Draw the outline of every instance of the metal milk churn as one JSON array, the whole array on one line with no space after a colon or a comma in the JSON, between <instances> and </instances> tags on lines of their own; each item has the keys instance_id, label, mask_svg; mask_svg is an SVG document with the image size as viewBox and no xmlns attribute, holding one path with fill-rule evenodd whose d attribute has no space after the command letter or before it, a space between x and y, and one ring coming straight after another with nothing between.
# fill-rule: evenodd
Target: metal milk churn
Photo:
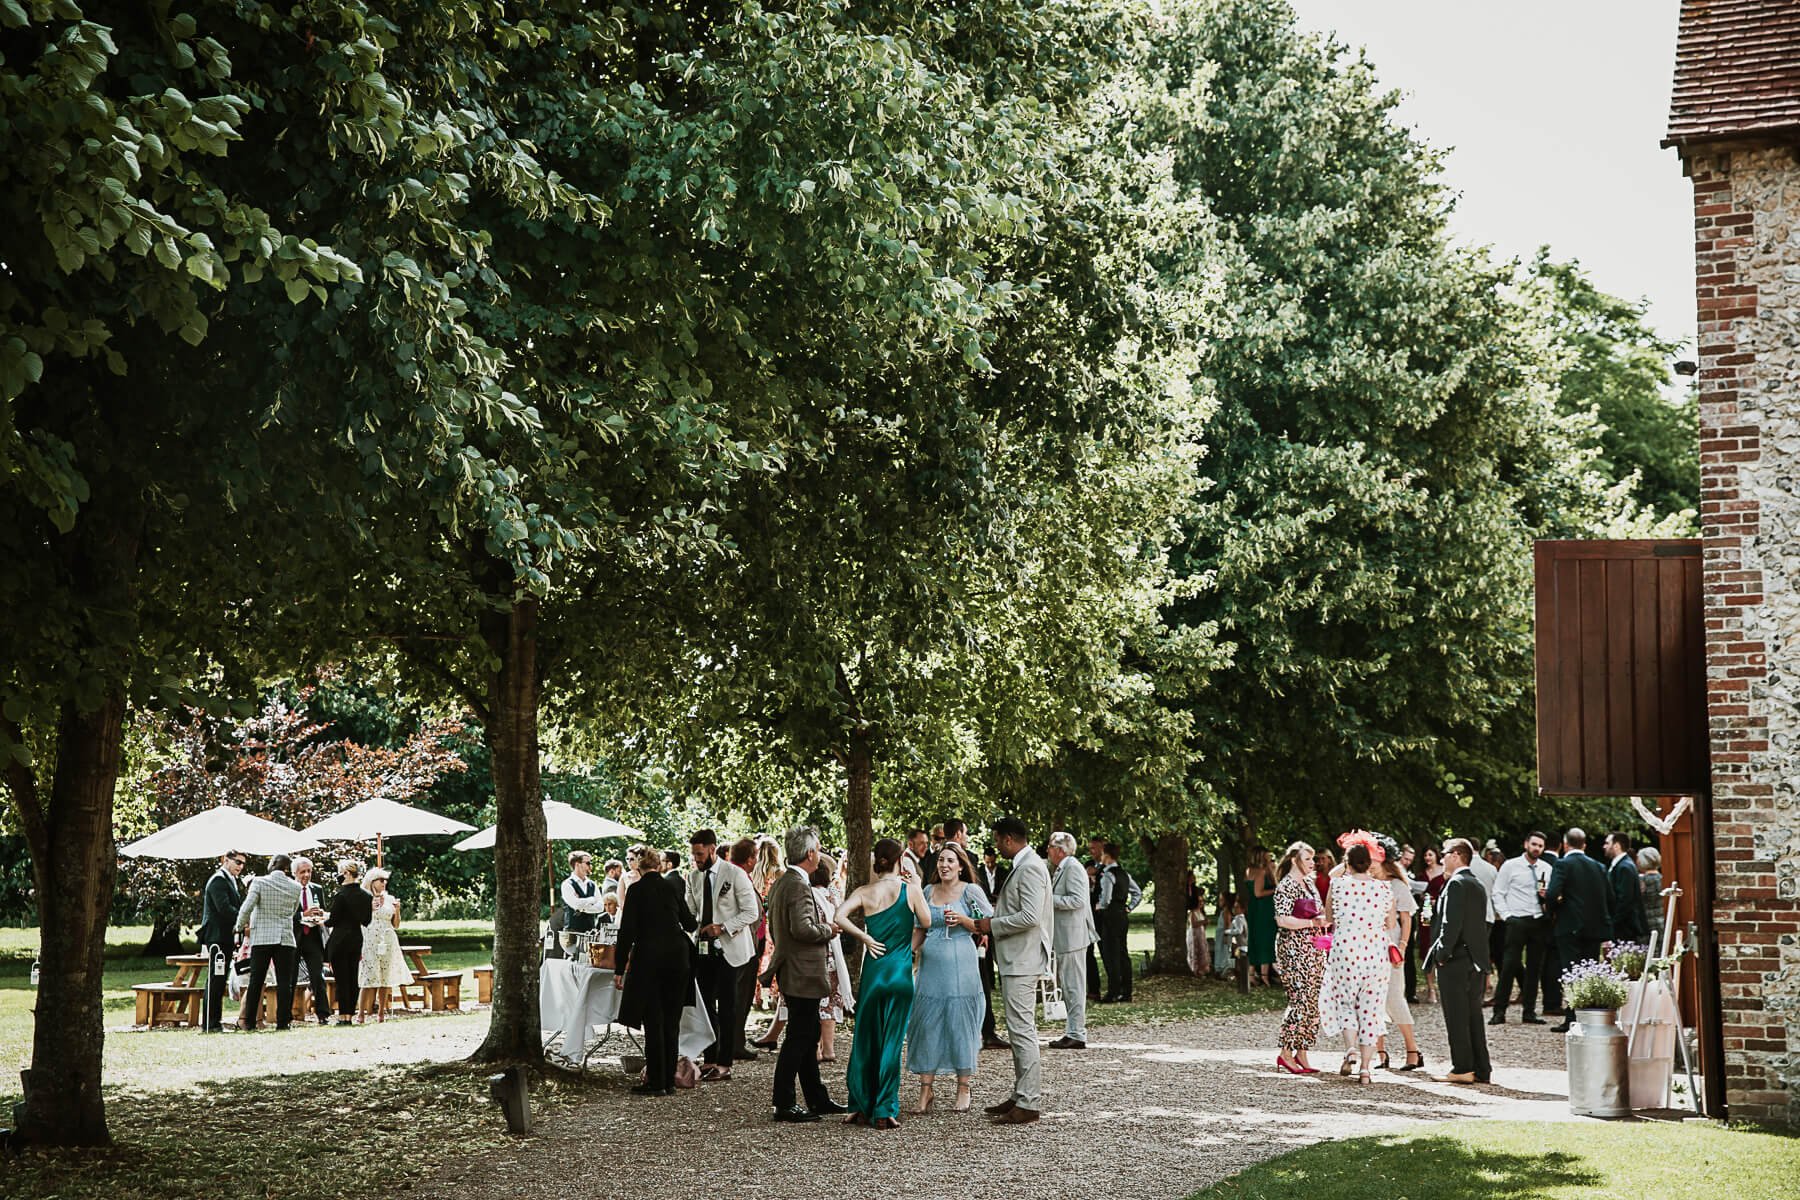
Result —
<instances>
[{"instance_id":1,"label":"metal milk churn","mask_svg":"<svg viewBox=\"0 0 1800 1200\"><path fill-rule=\"evenodd\" d=\"M1628 1085L1628 1040L1625 1031L1618 1026L1616 1009L1575 1009L1575 1022L1566 1036L1566 1044L1570 1107L1573 1114L1596 1117L1627 1117L1631 1115Z\"/></svg>"}]
</instances>

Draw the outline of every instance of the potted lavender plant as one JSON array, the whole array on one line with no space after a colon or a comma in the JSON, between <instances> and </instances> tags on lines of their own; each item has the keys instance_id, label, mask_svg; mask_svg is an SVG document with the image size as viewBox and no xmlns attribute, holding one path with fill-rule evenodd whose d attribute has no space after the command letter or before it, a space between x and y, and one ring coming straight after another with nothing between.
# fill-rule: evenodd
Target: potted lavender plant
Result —
<instances>
[{"instance_id":1,"label":"potted lavender plant","mask_svg":"<svg viewBox=\"0 0 1800 1200\"><path fill-rule=\"evenodd\" d=\"M1648 946L1639 943L1621 942L1613 945L1607 953L1607 962L1617 972L1624 975L1628 981L1635 982L1643 975L1648 959Z\"/></svg>"},{"instance_id":2,"label":"potted lavender plant","mask_svg":"<svg viewBox=\"0 0 1800 1200\"><path fill-rule=\"evenodd\" d=\"M1618 1010L1626 1003L1628 977L1610 964L1588 959L1573 965L1561 976L1565 1001L1575 1014L1575 1024L1566 1036L1571 1110L1578 1115L1601 1117L1629 1117L1627 1036L1617 1023Z\"/></svg>"}]
</instances>

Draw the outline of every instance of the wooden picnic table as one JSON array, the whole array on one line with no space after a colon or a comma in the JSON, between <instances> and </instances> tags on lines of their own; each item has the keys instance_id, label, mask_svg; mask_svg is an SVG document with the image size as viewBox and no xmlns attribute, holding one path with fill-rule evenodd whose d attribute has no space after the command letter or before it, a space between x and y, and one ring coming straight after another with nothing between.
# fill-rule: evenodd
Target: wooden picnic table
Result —
<instances>
[{"instance_id":1,"label":"wooden picnic table","mask_svg":"<svg viewBox=\"0 0 1800 1200\"><path fill-rule=\"evenodd\" d=\"M177 987L200 986L200 977L208 962L208 957L202 954L167 956L165 961L169 965L177 969L171 986Z\"/></svg>"},{"instance_id":2,"label":"wooden picnic table","mask_svg":"<svg viewBox=\"0 0 1800 1200\"><path fill-rule=\"evenodd\" d=\"M402 952L412 963L415 976L425 975L431 973L424 960L431 952L430 946L426 944L402 944L400 948Z\"/></svg>"}]
</instances>

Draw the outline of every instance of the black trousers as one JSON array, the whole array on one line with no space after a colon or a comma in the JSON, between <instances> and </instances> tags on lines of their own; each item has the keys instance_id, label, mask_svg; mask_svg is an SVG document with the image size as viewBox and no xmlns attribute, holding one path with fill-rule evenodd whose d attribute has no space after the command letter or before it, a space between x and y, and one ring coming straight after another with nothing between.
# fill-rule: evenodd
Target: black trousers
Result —
<instances>
[{"instance_id":1,"label":"black trousers","mask_svg":"<svg viewBox=\"0 0 1800 1200\"><path fill-rule=\"evenodd\" d=\"M1519 985L1522 1016L1533 1017L1545 970L1545 958L1549 949L1547 924L1542 917L1512 917L1504 922L1505 938L1501 963L1496 986L1494 1007L1495 1015L1502 1015L1509 1003L1515 980Z\"/></svg>"},{"instance_id":2,"label":"black trousers","mask_svg":"<svg viewBox=\"0 0 1800 1200\"><path fill-rule=\"evenodd\" d=\"M1465 956L1436 968L1439 996L1451 1050L1451 1071L1458 1074L1471 1073L1483 1081L1492 1077L1482 1011L1486 974L1476 969Z\"/></svg>"},{"instance_id":3,"label":"black trousers","mask_svg":"<svg viewBox=\"0 0 1800 1200\"><path fill-rule=\"evenodd\" d=\"M359 939L356 943L342 942L330 959L334 985L336 1011L341 1018L351 1018L356 1011L360 995L359 976L361 944Z\"/></svg>"},{"instance_id":4,"label":"black trousers","mask_svg":"<svg viewBox=\"0 0 1800 1200\"><path fill-rule=\"evenodd\" d=\"M754 958L739 971L737 996L734 1012L741 1018L734 1030L734 1057L747 1062L756 1052L748 1047L746 1026L753 1010L756 984L756 977L766 946L765 939L757 939Z\"/></svg>"},{"instance_id":5,"label":"black trousers","mask_svg":"<svg viewBox=\"0 0 1800 1200\"><path fill-rule=\"evenodd\" d=\"M223 1003L228 993L236 946L233 942L228 942L219 946L219 952L224 958L225 973L214 975L209 962L199 984L205 989L210 978L210 991L205 1000L205 1030L217 1031L222 1028ZM207 954L207 944L201 944L198 953Z\"/></svg>"},{"instance_id":6,"label":"black trousers","mask_svg":"<svg viewBox=\"0 0 1800 1200\"><path fill-rule=\"evenodd\" d=\"M732 967L721 954L715 952L699 956L696 961L696 980L705 1003L705 1010L715 1033L715 1040L705 1052L704 1062L730 1068L743 1037L743 1020L737 1006L741 975L753 969L747 962L743 967Z\"/></svg>"},{"instance_id":7,"label":"black trousers","mask_svg":"<svg viewBox=\"0 0 1800 1200\"><path fill-rule=\"evenodd\" d=\"M1560 975L1578 962L1599 958L1601 941L1558 932L1553 935L1555 952L1555 965L1552 969L1558 980L1558 1001L1561 1008Z\"/></svg>"},{"instance_id":8,"label":"black trousers","mask_svg":"<svg viewBox=\"0 0 1800 1200\"><path fill-rule=\"evenodd\" d=\"M1403 980L1405 1001L1410 1005L1416 1003L1417 973L1415 955L1419 934L1419 925L1415 912L1409 932L1408 943L1404 949L1403 968Z\"/></svg>"},{"instance_id":9,"label":"black trousers","mask_svg":"<svg viewBox=\"0 0 1800 1200\"><path fill-rule=\"evenodd\" d=\"M1085 959L1087 982L1087 995L1095 1000L1103 996L1098 953L1098 946L1096 942L1090 942L1086 949Z\"/></svg>"},{"instance_id":10,"label":"black trousers","mask_svg":"<svg viewBox=\"0 0 1800 1200\"><path fill-rule=\"evenodd\" d=\"M250 972L248 996L248 1025L253 1029L260 1018L262 996L269 967L273 964L275 971L275 987L277 1004L276 1029L286 1029L290 1026L297 971L296 947L282 945L253 945L249 956Z\"/></svg>"},{"instance_id":11,"label":"black trousers","mask_svg":"<svg viewBox=\"0 0 1800 1200\"><path fill-rule=\"evenodd\" d=\"M667 989L649 997L643 1016L644 1053L646 1066L645 1086L665 1090L673 1088L675 1066L678 1055L678 1036L682 1006L681 996L673 989Z\"/></svg>"},{"instance_id":12,"label":"black trousers","mask_svg":"<svg viewBox=\"0 0 1800 1200\"><path fill-rule=\"evenodd\" d=\"M809 1109L817 1111L830 1100L818 1070L817 1049L820 1034L819 997L785 996L788 1019L776 1062L773 1090L773 1104L778 1109L792 1108L795 1103L796 1081Z\"/></svg>"},{"instance_id":13,"label":"black trousers","mask_svg":"<svg viewBox=\"0 0 1800 1200\"><path fill-rule=\"evenodd\" d=\"M310 994L314 1011L321 1023L326 1023L330 1020L331 1008L327 1000L324 978L324 965L323 940L318 937L300 938L296 948L296 961L295 974L297 987L298 964L304 963L308 970Z\"/></svg>"},{"instance_id":14,"label":"black trousers","mask_svg":"<svg viewBox=\"0 0 1800 1200\"><path fill-rule=\"evenodd\" d=\"M1100 914L1101 919L1099 931L1101 943L1101 953L1107 973L1105 998L1117 1000L1131 1000L1133 979L1128 946L1128 914L1123 911L1107 911Z\"/></svg>"}]
</instances>

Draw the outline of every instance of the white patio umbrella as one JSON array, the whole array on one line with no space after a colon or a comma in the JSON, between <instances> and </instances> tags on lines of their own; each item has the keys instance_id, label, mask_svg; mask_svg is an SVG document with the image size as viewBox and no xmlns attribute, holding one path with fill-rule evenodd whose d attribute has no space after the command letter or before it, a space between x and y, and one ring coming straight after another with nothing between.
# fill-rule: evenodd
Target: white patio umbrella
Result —
<instances>
[{"instance_id":1,"label":"white patio umbrella","mask_svg":"<svg viewBox=\"0 0 1800 1200\"><path fill-rule=\"evenodd\" d=\"M302 836L313 839L308 845L328 841L377 841L377 865L382 863L384 837L446 835L474 829L471 825L424 809L406 805L389 799L378 797L363 802L319 822L302 831Z\"/></svg>"},{"instance_id":2,"label":"white patio umbrella","mask_svg":"<svg viewBox=\"0 0 1800 1200\"><path fill-rule=\"evenodd\" d=\"M271 855L316 845L303 833L228 805L222 805L202 812L120 848L121 855L137 858L189 859L215 858L233 850L258 855Z\"/></svg>"},{"instance_id":3,"label":"white patio umbrella","mask_svg":"<svg viewBox=\"0 0 1800 1200\"><path fill-rule=\"evenodd\" d=\"M546 823L546 866L549 879L552 907L556 902L555 870L550 856L548 843L556 841L591 841L609 838L644 837L644 832L611 819L586 812L560 801L544 800L543 807ZM492 848L496 842L497 825L472 835L455 844L454 849L461 851Z\"/></svg>"},{"instance_id":4,"label":"white patio umbrella","mask_svg":"<svg viewBox=\"0 0 1800 1200\"><path fill-rule=\"evenodd\" d=\"M546 822L547 841L581 841L631 837L641 838L645 836L642 831L605 817L583 811L561 801L545 800L543 806ZM495 844L497 825L483 830L455 844L454 849L461 851L492 848Z\"/></svg>"}]
</instances>

